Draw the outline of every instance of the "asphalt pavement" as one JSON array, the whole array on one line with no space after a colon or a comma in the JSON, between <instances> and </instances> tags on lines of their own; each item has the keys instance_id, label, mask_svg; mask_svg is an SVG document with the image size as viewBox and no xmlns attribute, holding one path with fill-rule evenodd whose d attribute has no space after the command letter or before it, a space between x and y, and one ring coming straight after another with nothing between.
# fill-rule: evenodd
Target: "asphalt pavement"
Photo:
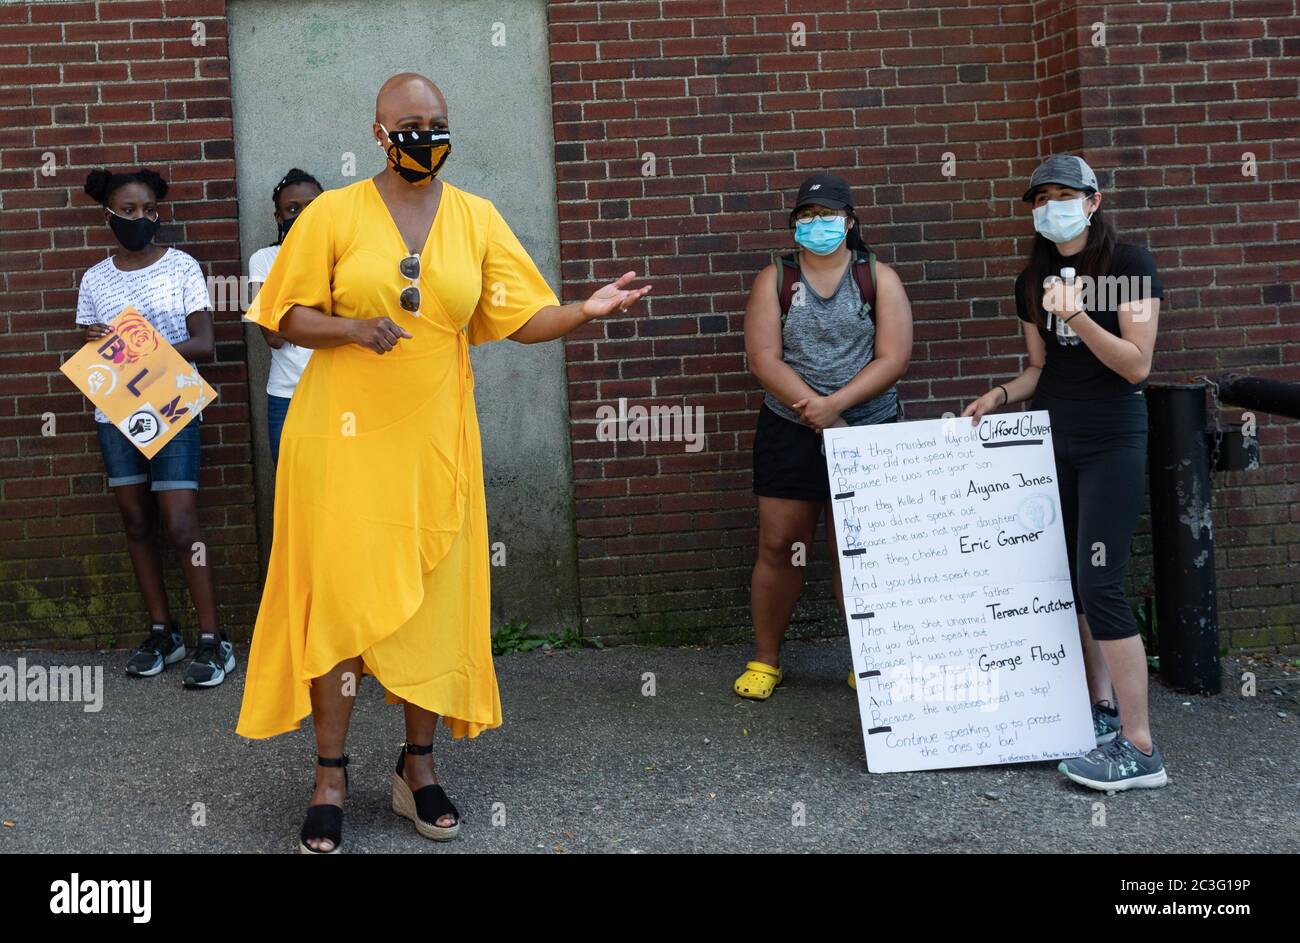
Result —
<instances>
[{"instance_id":1,"label":"asphalt pavement","mask_svg":"<svg viewBox=\"0 0 1300 943\"><path fill-rule=\"evenodd\" d=\"M608 649L511 654L497 659L505 724L471 741L452 742L442 729L434 743L440 778L463 814L461 838L445 846L422 839L389 809L391 772L402 737L401 716L369 678L358 697L349 744L352 791L345 811L345 853L572 852L1300 852L1300 732L1296 722L1300 677L1295 658L1225 662L1226 693L1213 697L1185 696L1153 683L1152 722L1172 779L1167 788L1107 796L1074 786L1047 763L900 774L866 772L856 696L845 683L850 661L845 639L790 642L785 651L786 682L767 703L738 700L730 686L749 655L745 647ZM87 712L83 703L0 701L0 852L292 852L310 793L314 748L309 728L266 741L247 741L233 733L244 682L239 670L216 690L183 690L179 665L150 680L126 678L126 651L94 652L0 652L0 664L103 668L102 709ZM1241 672L1256 674L1256 694L1241 695Z\"/></svg>"}]
</instances>

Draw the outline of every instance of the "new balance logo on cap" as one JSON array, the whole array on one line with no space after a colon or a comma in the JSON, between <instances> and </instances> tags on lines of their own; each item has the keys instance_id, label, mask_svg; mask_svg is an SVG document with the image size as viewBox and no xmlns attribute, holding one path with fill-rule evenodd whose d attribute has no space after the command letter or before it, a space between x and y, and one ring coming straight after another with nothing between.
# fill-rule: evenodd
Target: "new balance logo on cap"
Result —
<instances>
[{"instance_id":1,"label":"new balance logo on cap","mask_svg":"<svg viewBox=\"0 0 1300 943\"><path fill-rule=\"evenodd\" d=\"M794 209L809 204L824 206L836 210L853 206L852 194L848 184L842 178L826 173L815 173L804 179L800 186L795 202Z\"/></svg>"}]
</instances>

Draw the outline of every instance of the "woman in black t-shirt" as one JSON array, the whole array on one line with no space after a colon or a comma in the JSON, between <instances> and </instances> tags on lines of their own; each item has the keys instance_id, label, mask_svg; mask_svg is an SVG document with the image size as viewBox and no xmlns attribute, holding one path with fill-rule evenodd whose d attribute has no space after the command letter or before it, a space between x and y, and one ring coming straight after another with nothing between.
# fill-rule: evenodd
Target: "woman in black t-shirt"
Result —
<instances>
[{"instance_id":1,"label":"woman in black t-shirt","mask_svg":"<svg viewBox=\"0 0 1300 943\"><path fill-rule=\"evenodd\" d=\"M963 412L977 424L987 411L1031 399L1031 408L1049 411L1068 555L1098 748L1086 755L1060 763L1059 769L1075 782L1105 791L1159 787L1168 782L1162 758L1151 737L1148 712L1146 656L1133 612L1124 591L1130 541L1143 506L1147 417L1142 390L1151 367L1162 289L1152 256L1142 247L1120 242L1100 210L1102 199L1093 170L1079 157L1058 154L1034 171L1023 200L1032 204L1036 236L1027 266L1014 283L1017 310L1023 324L1029 366L1016 378L998 386L969 405Z\"/></svg>"}]
</instances>

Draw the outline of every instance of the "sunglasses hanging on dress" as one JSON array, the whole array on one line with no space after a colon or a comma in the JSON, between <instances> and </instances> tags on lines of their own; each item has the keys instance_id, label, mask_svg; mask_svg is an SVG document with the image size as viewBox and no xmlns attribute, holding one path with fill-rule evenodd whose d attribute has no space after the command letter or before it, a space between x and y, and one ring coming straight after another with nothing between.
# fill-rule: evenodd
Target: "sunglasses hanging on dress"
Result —
<instances>
[{"instance_id":1,"label":"sunglasses hanging on dress","mask_svg":"<svg viewBox=\"0 0 1300 943\"><path fill-rule=\"evenodd\" d=\"M399 261L399 270L402 276L412 283L401 292L399 299L399 303L402 308L418 317L420 316L421 296L418 285L421 269L421 260L418 254L413 253Z\"/></svg>"}]
</instances>

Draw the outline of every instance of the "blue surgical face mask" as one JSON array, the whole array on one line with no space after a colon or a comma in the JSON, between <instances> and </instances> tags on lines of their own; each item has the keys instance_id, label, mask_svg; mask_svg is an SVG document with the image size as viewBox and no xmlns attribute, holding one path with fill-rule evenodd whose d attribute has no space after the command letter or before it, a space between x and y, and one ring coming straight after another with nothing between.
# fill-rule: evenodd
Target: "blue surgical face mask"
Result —
<instances>
[{"instance_id":1,"label":"blue surgical face mask","mask_svg":"<svg viewBox=\"0 0 1300 943\"><path fill-rule=\"evenodd\" d=\"M837 216L827 219L819 217L807 222L797 222L795 229L795 240L801 246L818 255L828 255L836 251L847 235L846 217Z\"/></svg>"},{"instance_id":2,"label":"blue surgical face mask","mask_svg":"<svg viewBox=\"0 0 1300 943\"><path fill-rule=\"evenodd\" d=\"M1050 200L1033 210L1034 225L1037 232L1051 241L1058 244L1067 242L1079 236L1090 224L1090 217L1084 210L1085 199L1080 197L1067 200Z\"/></svg>"}]
</instances>

